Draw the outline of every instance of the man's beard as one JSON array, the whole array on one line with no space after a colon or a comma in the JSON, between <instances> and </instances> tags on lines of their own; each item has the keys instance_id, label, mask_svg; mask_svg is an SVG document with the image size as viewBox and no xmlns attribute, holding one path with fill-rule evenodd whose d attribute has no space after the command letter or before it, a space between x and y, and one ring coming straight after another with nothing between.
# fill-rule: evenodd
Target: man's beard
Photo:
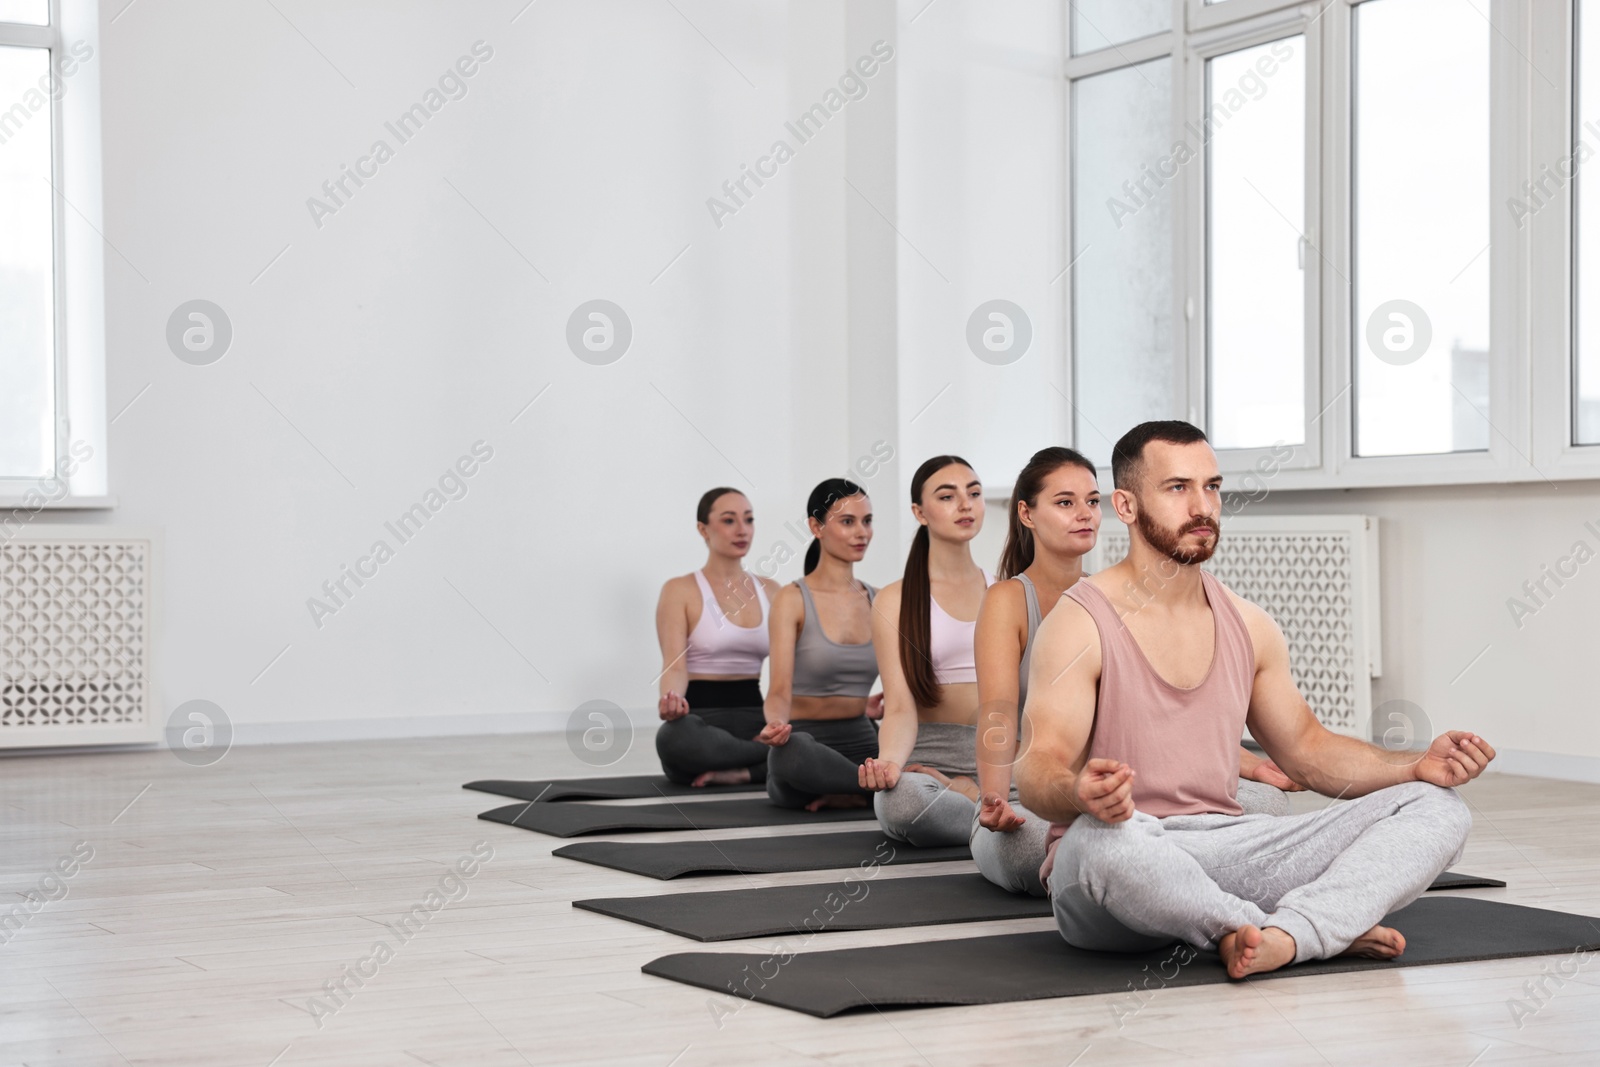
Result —
<instances>
[{"instance_id":1,"label":"man's beard","mask_svg":"<svg viewBox=\"0 0 1600 1067\"><path fill-rule=\"evenodd\" d=\"M1181 565L1194 565L1204 563L1211 558L1220 542L1220 516L1212 519L1192 519L1176 532L1156 525L1147 512L1140 510L1136 517L1136 524L1144 539L1155 549ZM1184 545L1183 539L1188 532L1199 527L1209 527L1214 532L1210 543L1190 547Z\"/></svg>"}]
</instances>

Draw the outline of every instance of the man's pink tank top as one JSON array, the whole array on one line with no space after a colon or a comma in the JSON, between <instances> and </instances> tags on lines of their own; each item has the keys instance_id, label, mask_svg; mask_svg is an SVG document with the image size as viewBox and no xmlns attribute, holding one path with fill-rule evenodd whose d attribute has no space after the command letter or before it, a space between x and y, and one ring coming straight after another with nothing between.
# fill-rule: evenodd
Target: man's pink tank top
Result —
<instances>
[{"instance_id":1,"label":"man's pink tank top","mask_svg":"<svg viewBox=\"0 0 1600 1067\"><path fill-rule=\"evenodd\" d=\"M1216 646L1207 676L1194 688L1174 687L1156 672L1104 593L1090 579L1078 582L1064 593L1084 607L1096 622L1101 644L1101 673L1088 757L1123 760L1136 772L1132 793L1137 810L1156 817L1205 813L1236 815L1243 813L1236 799L1240 747L1255 674L1254 646L1242 618L1219 581L1205 571L1198 572L1213 615ZM1056 843L1067 827L1054 823L1042 875L1047 881Z\"/></svg>"}]
</instances>

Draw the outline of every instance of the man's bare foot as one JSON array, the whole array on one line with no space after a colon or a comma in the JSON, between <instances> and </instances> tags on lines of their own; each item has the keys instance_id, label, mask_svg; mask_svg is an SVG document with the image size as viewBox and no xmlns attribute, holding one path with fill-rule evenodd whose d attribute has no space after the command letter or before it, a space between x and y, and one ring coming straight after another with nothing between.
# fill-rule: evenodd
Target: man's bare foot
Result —
<instances>
[{"instance_id":1,"label":"man's bare foot","mask_svg":"<svg viewBox=\"0 0 1600 1067\"><path fill-rule=\"evenodd\" d=\"M1292 936L1280 928L1268 926L1264 931L1252 925L1245 925L1223 937L1218 950L1226 966L1229 978L1242 979L1251 974L1273 971L1293 962L1296 951L1296 944Z\"/></svg>"},{"instance_id":2,"label":"man's bare foot","mask_svg":"<svg viewBox=\"0 0 1600 1067\"><path fill-rule=\"evenodd\" d=\"M692 780L692 787L699 788L708 785L727 785L751 782L751 776L748 768L739 768L731 770L713 771L704 772Z\"/></svg>"},{"instance_id":3,"label":"man's bare foot","mask_svg":"<svg viewBox=\"0 0 1600 1067\"><path fill-rule=\"evenodd\" d=\"M1376 925L1358 938L1340 955L1377 959L1390 959L1398 957L1404 952L1406 945L1405 939L1399 931L1380 925Z\"/></svg>"},{"instance_id":4,"label":"man's bare foot","mask_svg":"<svg viewBox=\"0 0 1600 1067\"><path fill-rule=\"evenodd\" d=\"M826 794L818 797L806 805L806 810L814 812L825 809L833 809L862 808L870 805L870 797L853 794Z\"/></svg>"}]
</instances>

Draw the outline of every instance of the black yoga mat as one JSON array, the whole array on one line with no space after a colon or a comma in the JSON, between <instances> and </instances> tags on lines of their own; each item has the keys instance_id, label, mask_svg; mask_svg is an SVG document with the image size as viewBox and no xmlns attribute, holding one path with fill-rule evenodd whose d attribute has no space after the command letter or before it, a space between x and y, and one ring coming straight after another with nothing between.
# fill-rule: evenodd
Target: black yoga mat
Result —
<instances>
[{"instance_id":1,"label":"black yoga mat","mask_svg":"<svg viewBox=\"0 0 1600 1067\"><path fill-rule=\"evenodd\" d=\"M967 860L971 855L967 845L918 848L888 838L877 830L705 841L697 840L662 843L647 842L580 842L555 848L553 855L664 880L688 874L758 874L847 868L874 861L882 865Z\"/></svg>"},{"instance_id":2,"label":"black yoga mat","mask_svg":"<svg viewBox=\"0 0 1600 1067\"><path fill-rule=\"evenodd\" d=\"M977 873L894 878L878 877L870 868L829 883L711 892L663 894L650 896L575 900L575 906L701 941L719 941L762 936L892 928L962 922L1035 917L1051 914L1049 901L1003 890Z\"/></svg>"},{"instance_id":3,"label":"black yoga mat","mask_svg":"<svg viewBox=\"0 0 1600 1067\"><path fill-rule=\"evenodd\" d=\"M662 880L674 879L684 875L784 873L848 868L873 860L882 865L970 860L970 851L965 845L919 848L889 839L876 829L828 833L706 841L650 842L579 842L555 848L553 855ZM1447 889L1506 886L1503 881L1447 871L1436 879L1430 889Z\"/></svg>"},{"instance_id":4,"label":"black yoga mat","mask_svg":"<svg viewBox=\"0 0 1600 1067\"><path fill-rule=\"evenodd\" d=\"M534 803L509 805L479 814L478 818L515 826L558 837L569 837L587 834L730 828L776 825L811 825L829 822L874 820L873 808L834 809L812 812L777 807L764 798L724 799L692 803L625 806L573 802L557 804Z\"/></svg>"},{"instance_id":5,"label":"black yoga mat","mask_svg":"<svg viewBox=\"0 0 1600 1067\"><path fill-rule=\"evenodd\" d=\"M1050 901L1006 891L976 873L894 878L879 878L868 863L859 871L837 881L818 884L576 900L574 906L704 942L778 935L880 929L1051 916ZM1448 873L1435 880L1430 890L1505 883Z\"/></svg>"},{"instance_id":6,"label":"black yoga mat","mask_svg":"<svg viewBox=\"0 0 1600 1067\"><path fill-rule=\"evenodd\" d=\"M652 797L692 796L713 794L764 793L764 785L748 783L694 787L673 783L663 776L629 776L527 781L511 780L480 780L463 784L464 788L526 801L544 802L570 800L636 799Z\"/></svg>"},{"instance_id":7,"label":"black yoga mat","mask_svg":"<svg viewBox=\"0 0 1600 1067\"><path fill-rule=\"evenodd\" d=\"M1146 953L1099 953L1070 948L1054 930L865 948L789 953L680 953L658 958L641 968L645 973L708 989L732 998L736 996L825 1018L856 1009L986 1004L1092 994L1132 994L1128 992L1229 982L1217 955L1177 945ZM1417 901L1384 920L1405 934L1408 948L1399 959L1386 961L1352 958L1312 961L1252 977L1257 980L1528 956L1553 955L1600 948L1600 923L1590 917L1467 898L1431 898Z\"/></svg>"}]
</instances>

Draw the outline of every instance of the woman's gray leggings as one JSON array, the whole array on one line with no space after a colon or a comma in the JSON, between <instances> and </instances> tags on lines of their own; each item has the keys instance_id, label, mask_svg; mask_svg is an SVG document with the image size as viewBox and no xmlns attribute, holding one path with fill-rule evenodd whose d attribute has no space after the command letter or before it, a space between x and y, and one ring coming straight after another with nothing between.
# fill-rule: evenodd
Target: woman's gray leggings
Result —
<instances>
[{"instance_id":1,"label":"woman's gray leggings","mask_svg":"<svg viewBox=\"0 0 1600 1067\"><path fill-rule=\"evenodd\" d=\"M656 733L655 744L665 776L674 783L687 786L702 772L749 768L752 783L759 784L766 779L768 746L753 740L765 725L762 707L748 708L707 708L661 724Z\"/></svg>"},{"instance_id":2,"label":"woman's gray leggings","mask_svg":"<svg viewBox=\"0 0 1600 1067\"><path fill-rule=\"evenodd\" d=\"M874 809L885 835L921 848L968 843L978 807L973 800L942 785L930 775L903 770L895 787L875 794ZM975 779L975 726L946 723L920 723L916 745L906 763L923 763L950 777L963 776Z\"/></svg>"},{"instance_id":3,"label":"woman's gray leggings","mask_svg":"<svg viewBox=\"0 0 1600 1067\"><path fill-rule=\"evenodd\" d=\"M1026 821L1016 830L1003 833L988 830L978 823L976 810L972 815L970 845L973 857L981 873L991 882L1010 891L1043 898L1049 895L1039 876L1039 870L1045 858L1046 840L1050 822L1026 809L1019 802L1013 785L1010 807ZM1246 815L1254 814L1287 815L1290 809L1287 793L1268 785L1240 778L1237 788L1237 798Z\"/></svg>"},{"instance_id":4,"label":"woman's gray leggings","mask_svg":"<svg viewBox=\"0 0 1600 1067\"><path fill-rule=\"evenodd\" d=\"M841 720L791 720L792 731L788 743L768 749L766 769L766 783L769 799L779 807L802 808L821 796L844 794L871 795L859 783L859 766L878 752L877 729L873 721L863 716Z\"/></svg>"}]
</instances>

